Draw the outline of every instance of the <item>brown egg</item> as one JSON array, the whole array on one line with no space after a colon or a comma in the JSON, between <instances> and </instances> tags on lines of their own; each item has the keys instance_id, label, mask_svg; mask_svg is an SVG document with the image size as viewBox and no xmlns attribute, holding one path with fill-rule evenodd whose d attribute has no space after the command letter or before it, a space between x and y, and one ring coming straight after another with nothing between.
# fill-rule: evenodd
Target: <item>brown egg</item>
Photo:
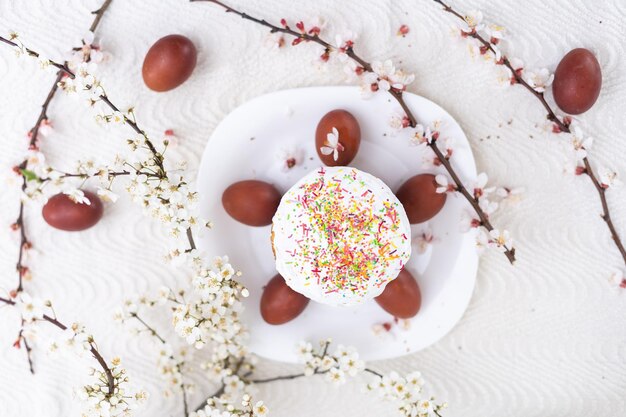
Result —
<instances>
[{"instance_id":1,"label":"brown egg","mask_svg":"<svg viewBox=\"0 0 626 417\"><path fill-rule=\"evenodd\" d=\"M560 108L565 112L571 114L580 114L590 109L596 101L600 93L602 82L601 68L596 58L589 50L582 48L578 48L571 51L565 55L558 65L554 75L554 80L552 85L552 89L555 101Z\"/></svg>"},{"instance_id":2,"label":"brown egg","mask_svg":"<svg viewBox=\"0 0 626 417\"><path fill-rule=\"evenodd\" d=\"M225 210L231 217L240 222L250 226L265 226L270 224L280 202L281 196L280 192L272 185L263 181L253 180L245 180L230 185L224 192L222 196L222 203Z\"/></svg>"},{"instance_id":3,"label":"brown egg","mask_svg":"<svg viewBox=\"0 0 626 417\"><path fill-rule=\"evenodd\" d=\"M260 309L262 317L267 323L275 325L283 324L292 320L303 312L309 302L308 298L292 289L286 284L284 279L281 275L277 274L268 283L264 289L260 302Z\"/></svg>"},{"instance_id":4,"label":"brown egg","mask_svg":"<svg viewBox=\"0 0 626 417\"><path fill-rule=\"evenodd\" d=\"M181 35L169 35L160 39L151 47L146 55L143 63L142 74L146 86L155 91L160 92L171 90L177 87L187 80L195 68L197 60L197 51L193 43L187 38Z\"/></svg>"},{"instance_id":5,"label":"brown egg","mask_svg":"<svg viewBox=\"0 0 626 417\"><path fill-rule=\"evenodd\" d=\"M375 298L375 301L386 311L395 317L405 319L413 317L418 313L421 305L421 294L416 279L404 268L400 273L397 278L387 284L382 294Z\"/></svg>"},{"instance_id":6,"label":"brown egg","mask_svg":"<svg viewBox=\"0 0 626 417\"><path fill-rule=\"evenodd\" d=\"M349 112L345 110L337 109L330 112L323 116L318 124L315 137L316 149L318 155L324 164L328 166L346 166L353 160L357 153L360 145L361 137L361 133L359 124L355 117ZM325 156L321 147L330 147L327 139L327 135L333 132L333 127L337 130L339 138L337 148L337 161L332 153Z\"/></svg>"},{"instance_id":7,"label":"brown egg","mask_svg":"<svg viewBox=\"0 0 626 417\"><path fill-rule=\"evenodd\" d=\"M446 199L446 193L436 193L437 185L434 175L428 174L420 174L410 178L397 190L396 195L399 200L403 205L410 223L413 224L420 223L428 220L435 216L444 206Z\"/></svg>"},{"instance_id":8,"label":"brown egg","mask_svg":"<svg viewBox=\"0 0 626 417\"><path fill-rule=\"evenodd\" d=\"M89 199L90 204L75 203L68 195L61 193L52 196L43 207L42 214L45 221L51 226L58 229L66 231L81 231L89 228L95 225L101 218L103 214L103 205L99 197L95 194L88 191L84 191L85 196Z\"/></svg>"}]
</instances>

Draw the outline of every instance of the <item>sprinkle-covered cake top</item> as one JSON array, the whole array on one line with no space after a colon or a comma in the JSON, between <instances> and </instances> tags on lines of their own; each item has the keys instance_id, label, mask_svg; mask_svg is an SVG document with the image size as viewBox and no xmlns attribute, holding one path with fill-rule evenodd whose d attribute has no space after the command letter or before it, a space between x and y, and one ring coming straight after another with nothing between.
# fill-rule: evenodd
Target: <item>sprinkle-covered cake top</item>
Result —
<instances>
[{"instance_id":1,"label":"sprinkle-covered cake top","mask_svg":"<svg viewBox=\"0 0 626 417\"><path fill-rule=\"evenodd\" d=\"M388 187L376 177L351 167L325 167L310 173L293 186L283 197L273 220L273 245L278 271L293 289L318 302L339 305L353 305L381 294L387 283L396 277L411 255L410 226L402 205Z\"/></svg>"}]
</instances>

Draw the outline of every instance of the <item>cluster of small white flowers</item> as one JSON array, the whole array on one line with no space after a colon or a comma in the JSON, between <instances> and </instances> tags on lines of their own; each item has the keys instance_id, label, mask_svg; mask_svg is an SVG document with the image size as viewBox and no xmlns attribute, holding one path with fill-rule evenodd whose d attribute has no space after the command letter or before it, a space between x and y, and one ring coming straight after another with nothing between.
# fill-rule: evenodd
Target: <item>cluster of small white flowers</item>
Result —
<instances>
[{"instance_id":1,"label":"cluster of small white flowers","mask_svg":"<svg viewBox=\"0 0 626 417\"><path fill-rule=\"evenodd\" d=\"M244 394L239 404L237 405L233 402L215 398L209 399L203 409L191 413L189 417L260 417L267 416L269 411L268 407L261 401L254 402L249 394Z\"/></svg>"},{"instance_id":2,"label":"cluster of small white flowers","mask_svg":"<svg viewBox=\"0 0 626 417\"><path fill-rule=\"evenodd\" d=\"M176 355L172 346L168 343L163 343L159 349L157 359L157 369L161 377L166 383L164 390L164 396L169 397L176 393L180 392L184 383L186 389L192 388L192 385L185 383L183 379L182 368L185 366L187 353L186 349L181 349Z\"/></svg>"},{"instance_id":3,"label":"cluster of small white flowers","mask_svg":"<svg viewBox=\"0 0 626 417\"><path fill-rule=\"evenodd\" d=\"M134 201L138 203L154 218L158 219L166 228L172 236L177 237L184 236L187 230L201 224L200 219L193 214L198 200L197 192L191 189L183 177L171 174L165 178L153 177L142 172L145 167L131 172L129 176L129 181L125 186Z\"/></svg>"},{"instance_id":4,"label":"cluster of small white flowers","mask_svg":"<svg viewBox=\"0 0 626 417\"><path fill-rule=\"evenodd\" d=\"M131 415L133 411L146 400L148 396L146 392L140 391L134 394L130 392L129 385L129 380L127 375L125 369L121 367L119 358L114 358L111 362L110 370L113 377L113 384L114 388L112 393L109 392L108 378L104 371L97 369L92 369L93 383L86 385L76 392L76 397L85 405L81 415L87 417L126 417Z\"/></svg>"},{"instance_id":5,"label":"cluster of small white flowers","mask_svg":"<svg viewBox=\"0 0 626 417\"><path fill-rule=\"evenodd\" d=\"M399 411L404 415L408 417L425 417L433 415L446 408L447 403L439 404L435 403L434 398L424 398L422 393L424 382L421 376L420 372L413 372L403 377L396 372L392 372L381 377L376 377L375 381L367 385L368 391L375 393L382 399L394 402L399 404Z\"/></svg>"},{"instance_id":6,"label":"cluster of small white flowers","mask_svg":"<svg viewBox=\"0 0 626 417\"><path fill-rule=\"evenodd\" d=\"M338 345L333 353L328 352L330 341L328 340L321 343L318 351L314 351L311 343L305 342L300 342L297 349L298 356L305 365L304 374L308 376L320 373L324 373L327 380L336 385L340 385L346 382L346 376L355 376L366 368L364 361L359 358L359 355L355 348Z\"/></svg>"},{"instance_id":7,"label":"cluster of small white flowers","mask_svg":"<svg viewBox=\"0 0 626 417\"><path fill-rule=\"evenodd\" d=\"M62 332L61 335L50 341L48 348L48 352L54 355L67 353L81 357L92 348L93 337L86 332L84 325L77 323L72 323L69 327Z\"/></svg>"},{"instance_id":8,"label":"cluster of small white flowers","mask_svg":"<svg viewBox=\"0 0 626 417\"><path fill-rule=\"evenodd\" d=\"M214 352L221 360L231 355L240 357L244 354L243 344L246 334L240 320L240 314L242 307L240 296L248 296L248 291L233 278L240 274L233 269L227 257L217 257L211 265L206 265L199 257L193 260L195 273L192 283L194 290L185 301L175 305L173 313L173 322L176 332L190 344L199 349L211 341L214 345Z\"/></svg>"}]
</instances>

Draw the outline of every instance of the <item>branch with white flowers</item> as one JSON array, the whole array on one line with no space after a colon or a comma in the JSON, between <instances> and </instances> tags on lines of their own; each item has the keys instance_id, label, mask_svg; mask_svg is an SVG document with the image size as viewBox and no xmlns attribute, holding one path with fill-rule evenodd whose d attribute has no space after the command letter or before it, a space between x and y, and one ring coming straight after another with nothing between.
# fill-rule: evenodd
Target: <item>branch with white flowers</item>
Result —
<instances>
[{"instance_id":1,"label":"branch with white flowers","mask_svg":"<svg viewBox=\"0 0 626 417\"><path fill-rule=\"evenodd\" d=\"M279 26L235 9L217 0L189 0L193 2L206 2L213 3L223 8L227 12L232 13L244 19L268 28L272 34L283 34L293 37L292 45L297 45L303 42L312 42L323 47L321 58L323 62L328 61L333 53L339 54L342 59L349 58L354 65L352 69L353 73L359 76L365 88L373 92L385 90L395 99L405 113L408 127L418 128L418 121L405 101L403 93L406 89L406 85L413 81L414 76L395 69L391 61L369 63L354 52L354 39L340 39L337 45L333 45L320 37L320 27L314 26L307 31L302 21L296 24L296 30L292 29L283 18ZM480 226L484 227L490 234L501 235L492 225L488 215L468 190L450 162L450 155L445 154L438 145L436 137L427 143L428 147L432 150L455 184L455 188L469 203L479 218ZM515 262L515 248L511 246L511 240L507 238L508 242L502 242L498 245L511 264Z\"/></svg>"},{"instance_id":2,"label":"branch with white flowers","mask_svg":"<svg viewBox=\"0 0 626 417\"><path fill-rule=\"evenodd\" d=\"M504 29L496 25L487 26L482 21L482 13L476 12L465 14L456 10L441 0L432 0L442 6L444 11L453 15L462 22L461 36L472 39L478 42L478 50L481 55L491 54L495 64L503 66L509 70L510 84L520 85L529 92L541 103L547 114L546 118L553 124L552 132L556 134L563 133L570 135L573 147L577 158L582 165L577 166L575 175L587 175L596 189L602 208L602 213L601 217L607 225L613 241L626 265L626 249L612 220L606 196L606 192L615 181L616 174L608 170L604 175L600 175L594 171L587 152L591 146L593 140L589 137L585 138L580 128L570 116L559 116L545 98L544 91L551 83L553 76L545 69L534 72L526 71L521 61L514 58L510 58L501 52L499 45L503 36ZM626 285L626 279L622 278L622 285Z\"/></svg>"},{"instance_id":3,"label":"branch with white flowers","mask_svg":"<svg viewBox=\"0 0 626 417\"><path fill-rule=\"evenodd\" d=\"M51 324L63 331L63 338L59 341L53 341L50 345L50 351L54 352L60 349L69 349L79 355L84 352L89 352L98 363L102 371L93 370L94 382L81 388L80 394L86 402L87 414L92 411L108 410L111 416L120 416L132 409L135 402L139 403L146 399L146 394L141 392L131 395L124 389L128 381L125 370L119 366L119 359L114 359L109 365L98 350L95 339L87 333L82 325L74 323L70 326L66 325L57 319L51 302L32 297L23 291L15 299L0 297L0 303L15 307L20 311L24 326L22 332L37 333L36 324L43 321ZM44 312L48 309L49 313Z\"/></svg>"}]
</instances>

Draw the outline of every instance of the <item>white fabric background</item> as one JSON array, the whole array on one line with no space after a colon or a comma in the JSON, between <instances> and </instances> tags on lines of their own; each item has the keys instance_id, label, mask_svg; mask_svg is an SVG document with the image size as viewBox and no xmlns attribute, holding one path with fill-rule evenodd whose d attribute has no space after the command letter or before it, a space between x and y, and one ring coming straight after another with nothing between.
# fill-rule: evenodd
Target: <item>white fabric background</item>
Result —
<instances>
[{"instance_id":1,"label":"white fabric background","mask_svg":"<svg viewBox=\"0 0 626 417\"><path fill-rule=\"evenodd\" d=\"M600 204L588 179L562 174L569 157L557 136L541 132L544 114L538 102L519 87L504 88L497 83L494 66L469 57L465 43L450 36L453 19L430 0L319 2L232 1L252 13L272 19L326 17L330 34L347 27L359 33L356 50L369 59L390 58L418 77L409 90L441 104L459 121L470 139L478 164L497 184L526 187L525 200L498 213L494 223L511 231L516 240L518 263L512 268L502 255L491 251L482 258L475 293L466 315L454 330L439 343L417 354L371 365L380 371L420 369L425 375L429 391L451 404L446 416L618 416L626 407L626 296L608 283L610 273L622 263L599 216ZM112 54L112 60L101 68L106 89L116 103L136 105L139 122L154 136L171 127L182 140L177 151L195 168L210 133L228 112L247 100L271 91L300 86L341 84L344 78L341 69L331 67L324 71L311 64L319 51L309 44L274 52L263 47L266 31L209 5L173 0L155 2L114 0L98 31L103 47ZM153 394L140 416L181 415L178 399L163 399L154 365L154 345L111 323L111 312L126 296L185 279L183 273L160 263L166 244L158 225L147 219L125 198L108 209L100 225L82 234L65 234L47 228L34 205L27 213L28 230L37 250L30 261L35 279L26 284L30 292L53 299L62 321L83 321L94 334L105 357L121 356L136 383ZM488 20L503 24L510 31L507 49L531 67L544 66L554 70L561 56L575 46L594 49L602 65L604 80L599 102L581 118L596 139L591 159L626 174L624 127L626 55L624 48L626 3L619 1L519 1L457 0L452 3L461 10L480 8ZM17 332L17 316L8 309L0 309L0 416L76 416L70 389L84 380L90 360L52 359L38 349L35 354L37 376L28 374L23 352L10 347ZM32 125L54 76L40 71L34 61L18 62L7 48L0 48L0 161L3 172L20 160L27 143L23 135ZM59 59L85 32L98 1L29 1L0 3L0 31L17 30L32 47ZM258 391L276 416L390 416L394 408L360 392L362 381L350 382L339 390L316 378L261 386ZM59 94L49 111L57 132L42 144L53 166L66 167L75 159L93 157L106 162L130 135L124 127L105 130L95 125L91 111L75 99ZM148 91L141 81L140 69L144 54L155 40L171 32L188 35L199 48L199 63L191 79L177 90L162 95ZM18 213L15 186L3 182L0 208L0 287L14 287L17 244L8 227ZM626 236L625 188L608 193L617 228ZM269 376L296 370L291 366L261 360L259 373ZM198 371L192 376L199 386L191 404L214 389ZM394 35L403 22L412 30L405 39ZM169 328L164 314L159 328Z\"/></svg>"}]
</instances>

